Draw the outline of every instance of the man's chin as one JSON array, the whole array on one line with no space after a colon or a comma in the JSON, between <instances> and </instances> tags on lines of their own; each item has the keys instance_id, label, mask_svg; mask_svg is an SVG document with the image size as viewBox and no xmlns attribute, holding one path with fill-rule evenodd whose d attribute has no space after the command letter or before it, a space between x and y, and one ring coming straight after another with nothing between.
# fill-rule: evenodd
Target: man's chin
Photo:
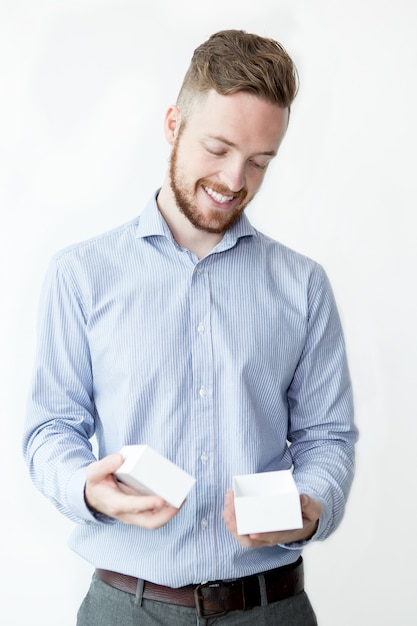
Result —
<instances>
[{"instance_id":1,"label":"man's chin","mask_svg":"<svg viewBox=\"0 0 417 626\"><path fill-rule=\"evenodd\" d=\"M220 212L216 215L211 215L210 218L204 218L196 219L192 222L197 229L213 234L223 234L231 228L238 220L240 218L241 212L234 212L231 216L226 216Z\"/></svg>"}]
</instances>

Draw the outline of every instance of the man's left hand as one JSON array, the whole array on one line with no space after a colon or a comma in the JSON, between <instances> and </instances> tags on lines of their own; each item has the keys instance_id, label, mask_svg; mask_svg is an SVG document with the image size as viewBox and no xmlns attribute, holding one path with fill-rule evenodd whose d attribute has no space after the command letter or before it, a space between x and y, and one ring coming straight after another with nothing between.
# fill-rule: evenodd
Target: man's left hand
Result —
<instances>
[{"instance_id":1,"label":"man's left hand","mask_svg":"<svg viewBox=\"0 0 417 626\"><path fill-rule=\"evenodd\" d=\"M258 548L280 544L304 541L312 537L317 529L319 519L322 512L322 507L320 502L304 494L300 496L301 507L303 522L303 528L299 529L246 535L238 535L237 530L234 501L234 493L230 488L226 494L223 514L223 518L227 528L242 546L249 548Z\"/></svg>"}]
</instances>

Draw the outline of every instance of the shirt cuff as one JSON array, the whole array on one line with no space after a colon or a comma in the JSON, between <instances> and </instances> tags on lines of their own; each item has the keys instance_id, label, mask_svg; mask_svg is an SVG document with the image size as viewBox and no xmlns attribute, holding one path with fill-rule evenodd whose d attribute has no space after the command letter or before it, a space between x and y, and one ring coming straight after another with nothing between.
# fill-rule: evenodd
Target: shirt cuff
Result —
<instances>
[{"instance_id":1,"label":"shirt cuff","mask_svg":"<svg viewBox=\"0 0 417 626\"><path fill-rule=\"evenodd\" d=\"M108 516L97 512L93 512L88 506L85 500L86 467L85 466L78 469L71 478L67 486L67 503L72 512L81 520L88 523L114 523L118 521Z\"/></svg>"},{"instance_id":2,"label":"shirt cuff","mask_svg":"<svg viewBox=\"0 0 417 626\"><path fill-rule=\"evenodd\" d=\"M293 542L285 544L278 544L280 547L291 550L299 550L303 548L307 545L315 541L319 541L325 539L327 535L329 526L331 521L331 512L327 504L322 500L316 496L311 496L320 501L322 507L322 511L316 531L310 538L299 542Z\"/></svg>"}]
</instances>

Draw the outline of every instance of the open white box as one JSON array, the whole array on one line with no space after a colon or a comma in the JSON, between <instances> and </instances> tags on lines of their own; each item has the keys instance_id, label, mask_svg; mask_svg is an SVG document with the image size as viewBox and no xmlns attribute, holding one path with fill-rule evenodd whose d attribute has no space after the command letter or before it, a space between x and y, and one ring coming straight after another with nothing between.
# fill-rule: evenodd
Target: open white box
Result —
<instances>
[{"instance_id":1,"label":"open white box","mask_svg":"<svg viewBox=\"0 0 417 626\"><path fill-rule=\"evenodd\" d=\"M269 532L302 528L302 519L300 498L291 470L282 470L269 472L236 476L233 477L234 498L238 535Z\"/></svg>"},{"instance_id":2,"label":"open white box","mask_svg":"<svg viewBox=\"0 0 417 626\"><path fill-rule=\"evenodd\" d=\"M147 445L126 445L120 451L125 460L122 466L114 473L118 480L145 495L151 494L160 496L170 505L179 508L195 483L195 478Z\"/></svg>"}]
</instances>

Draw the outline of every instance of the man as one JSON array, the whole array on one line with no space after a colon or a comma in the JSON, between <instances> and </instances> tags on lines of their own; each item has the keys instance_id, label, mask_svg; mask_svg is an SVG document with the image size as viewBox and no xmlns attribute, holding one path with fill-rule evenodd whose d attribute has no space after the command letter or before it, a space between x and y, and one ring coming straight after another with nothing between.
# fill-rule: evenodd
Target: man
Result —
<instances>
[{"instance_id":1,"label":"man","mask_svg":"<svg viewBox=\"0 0 417 626\"><path fill-rule=\"evenodd\" d=\"M316 625L315 614L303 589L301 549L310 541L325 539L340 523L353 474L353 451L357 433L352 421L352 395L341 327L331 289L322 267L256 231L244 215L284 137L297 87L296 70L289 56L278 42L232 29L214 34L195 51L176 104L166 111L165 133L172 150L167 178L139 218L107 234L60 252L52 261L41 299L39 344L24 442L25 454L35 483L55 504L60 511L78 523L70 546L96 568L91 587L78 613L78 626L215 624ZM291 468L300 494L303 522L302 529L241 536L237 534L232 476ZM159 497L140 495L113 479L123 460L119 452L123 444L147 444L196 477L196 483L180 510L168 505ZM90 441L96 435L100 460L94 458Z\"/></svg>"}]
</instances>

